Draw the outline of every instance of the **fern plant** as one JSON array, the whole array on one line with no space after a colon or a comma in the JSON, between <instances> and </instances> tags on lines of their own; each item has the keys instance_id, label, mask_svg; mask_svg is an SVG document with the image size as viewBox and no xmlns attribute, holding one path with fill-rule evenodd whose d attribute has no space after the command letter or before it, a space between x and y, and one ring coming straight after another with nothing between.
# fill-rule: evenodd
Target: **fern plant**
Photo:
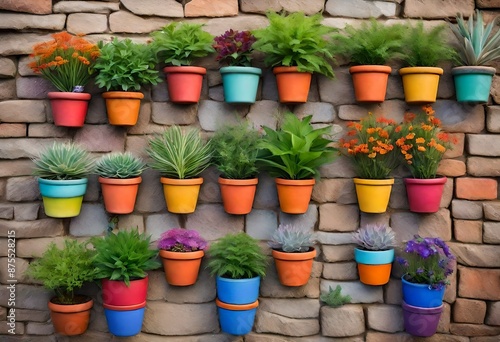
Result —
<instances>
[{"instance_id":1,"label":"fern plant","mask_svg":"<svg viewBox=\"0 0 500 342\"><path fill-rule=\"evenodd\" d=\"M224 278L241 279L253 278L257 276L265 277L267 262L267 258L259 245L257 240L242 232L235 234L228 234L211 244L208 251L210 258L208 266L212 275L216 275Z\"/></svg>"},{"instance_id":2,"label":"fern plant","mask_svg":"<svg viewBox=\"0 0 500 342\"><path fill-rule=\"evenodd\" d=\"M111 178L124 179L138 177L146 168L146 164L139 158L128 152L112 152L101 157L96 163L96 171L102 178Z\"/></svg>"},{"instance_id":3,"label":"fern plant","mask_svg":"<svg viewBox=\"0 0 500 342\"><path fill-rule=\"evenodd\" d=\"M342 295L341 293L342 289L340 285L337 285L335 289L332 289L331 285L330 287L329 285L329 291L328 293L324 293L320 295L320 300L326 303L328 306L333 307L339 307L345 304L351 303L352 299L350 295Z\"/></svg>"}]
</instances>

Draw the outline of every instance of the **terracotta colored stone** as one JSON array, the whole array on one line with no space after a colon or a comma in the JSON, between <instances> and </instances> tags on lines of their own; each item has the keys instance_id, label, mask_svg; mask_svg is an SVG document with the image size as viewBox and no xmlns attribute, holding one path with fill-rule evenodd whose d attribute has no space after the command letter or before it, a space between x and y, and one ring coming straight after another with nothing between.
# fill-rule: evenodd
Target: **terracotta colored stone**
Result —
<instances>
[{"instance_id":1,"label":"terracotta colored stone","mask_svg":"<svg viewBox=\"0 0 500 342\"><path fill-rule=\"evenodd\" d=\"M461 298L458 298L454 304L453 311L453 318L454 322L460 323L464 323L483 324L486 313L486 303L483 301L473 300Z\"/></svg>"},{"instance_id":2,"label":"terracotta colored stone","mask_svg":"<svg viewBox=\"0 0 500 342\"><path fill-rule=\"evenodd\" d=\"M500 327L495 327L484 325L473 324L457 323L452 323L450 327L450 331L452 334L464 336L491 336L500 334Z\"/></svg>"},{"instance_id":3,"label":"terracotta colored stone","mask_svg":"<svg viewBox=\"0 0 500 342\"><path fill-rule=\"evenodd\" d=\"M468 243L482 243L482 221L470 220L454 220L454 236L457 241Z\"/></svg>"},{"instance_id":4,"label":"terracotta colored stone","mask_svg":"<svg viewBox=\"0 0 500 342\"><path fill-rule=\"evenodd\" d=\"M496 269L484 269L465 267L459 267L459 289L458 293L460 297L500 301L500 291L497 290L500 288L500 270Z\"/></svg>"},{"instance_id":5,"label":"terracotta colored stone","mask_svg":"<svg viewBox=\"0 0 500 342\"><path fill-rule=\"evenodd\" d=\"M449 16L454 17L457 12L464 13L472 13L474 9L474 0L448 0L436 2L432 0L405 0L404 13L405 17L422 18L440 18Z\"/></svg>"},{"instance_id":6,"label":"terracotta colored stone","mask_svg":"<svg viewBox=\"0 0 500 342\"><path fill-rule=\"evenodd\" d=\"M0 123L0 137L5 138L23 137L26 136L27 125L25 124L19 124L11 123L13 124L5 123Z\"/></svg>"},{"instance_id":7,"label":"terracotta colored stone","mask_svg":"<svg viewBox=\"0 0 500 342\"><path fill-rule=\"evenodd\" d=\"M238 0L192 0L185 5L184 12L185 17L213 17L234 16L238 14Z\"/></svg>"},{"instance_id":8,"label":"terracotta colored stone","mask_svg":"<svg viewBox=\"0 0 500 342\"><path fill-rule=\"evenodd\" d=\"M466 171L466 165L463 161L459 160L449 159L443 159L440 163L437 172L437 174L449 177L457 177L465 175Z\"/></svg>"},{"instance_id":9,"label":"terracotta colored stone","mask_svg":"<svg viewBox=\"0 0 500 342\"><path fill-rule=\"evenodd\" d=\"M38 14L50 14L52 11L52 0L39 0L35 1L29 0L4 0L0 2L0 9L11 11Z\"/></svg>"},{"instance_id":10,"label":"terracotta colored stone","mask_svg":"<svg viewBox=\"0 0 500 342\"><path fill-rule=\"evenodd\" d=\"M476 178L465 177L461 178L456 178L456 194L457 198L465 199L470 200L489 200L497 198L497 187L498 185L496 180L487 178Z\"/></svg>"}]
</instances>

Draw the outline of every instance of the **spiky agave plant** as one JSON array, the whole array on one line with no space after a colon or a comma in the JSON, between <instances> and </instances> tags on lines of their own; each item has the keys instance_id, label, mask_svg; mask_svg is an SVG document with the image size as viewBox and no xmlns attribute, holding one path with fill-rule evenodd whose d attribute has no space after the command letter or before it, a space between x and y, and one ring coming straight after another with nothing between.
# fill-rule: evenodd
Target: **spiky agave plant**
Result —
<instances>
[{"instance_id":1,"label":"spiky agave plant","mask_svg":"<svg viewBox=\"0 0 500 342\"><path fill-rule=\"evenodd\" d=\"M387 250L393 248L395 245L395 234L391 227L384 224L374 224L372 225L368 224L353 233L353 239L358 245L361 249L376 251Z\"/></svg>"},{"instance_id":2,"label":"spiky agave plant","mask_svg":"<svg viewBox=\"0 0 500 342\"><path fill-rule=\"evenodd\" d=\"M281 224L272 236L271 241L269 241L269 246L274 249L283 250L281 251L291 253L294 252L307 252L314 244L312 237L312 233L304 230L296 226L291 225L287 224Z\"/></svg>"},{"instance_id":3,"label":"spiky agave plant","mask_svg":"<svg viewBox=\"0 0 500 342\"><path fill-rule=\"evenodd\" d=\"M124 179L138 177L146 168L146 164L139 158L128 152L114 152L102 156L96 163L96 171L101 177L108 178Z\"/></svg>"}]
</instances>

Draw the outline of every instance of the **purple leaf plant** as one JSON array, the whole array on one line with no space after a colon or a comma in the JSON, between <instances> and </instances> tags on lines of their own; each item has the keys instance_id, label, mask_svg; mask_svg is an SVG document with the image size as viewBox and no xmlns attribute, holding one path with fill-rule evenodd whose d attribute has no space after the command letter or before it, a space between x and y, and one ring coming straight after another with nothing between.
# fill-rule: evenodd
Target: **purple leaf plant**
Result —
<instances>
[{"instance_id":1,"label":"purple leaf plant","mask_svg":"<svg viewBox=\"0 0 500 342\"><path fill-rule=\"evenodd\" d=\"M230 66L251 66L251 54L253 50L252 46L256 39L254 35L249 31L235 31L231 29L223 34L214 38L214 44L213 46L217 53L216 60L223 64L226 64Z\"/></svg>"},{"instance_id":2,"label":"purple leaf plant","mask_svg":"<svg viewBox=\"0 0 500 342\"><path fill-rule=\"evenodd\" d=\"M159 249L176 252L191 252L201 250L205 250L208 245L207 241L201 237L199 233L195 230L179 228L174 228L162 233L162 234L157 242L157 246Z\"/></svg>"}]
</instances>

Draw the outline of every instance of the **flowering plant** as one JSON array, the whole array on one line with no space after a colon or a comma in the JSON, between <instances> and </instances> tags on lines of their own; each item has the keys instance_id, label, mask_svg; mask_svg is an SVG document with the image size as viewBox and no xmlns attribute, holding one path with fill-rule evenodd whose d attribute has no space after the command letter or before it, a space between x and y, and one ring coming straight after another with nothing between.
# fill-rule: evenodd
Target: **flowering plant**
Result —
<instances>
[{"instance_id":1,"label":"flowering plant","mask_svg":"<svg viewBox=\"0 0 500 342\"><path fill-rule=\"evenodd\" d=\"M396 144L406 164L414 178L425 179L435 178L439 164L446 150L452 148L453 143L456 143L456 139L452 139L447 133L443 132L440 126L440 120L434 116L435 112L430 105L423 106L423 112L416 114L408 112L405 115L405 119L400 131L400 137L396 140Z\"/></svg>"},{"instance_id":2,"label":"flowering plant","mask_svg":"<svg viewBox=\"0 0 500 342\"><path fill-rule=\"evenodd\" d=\"M163 233L157 243L158 248L169 251L178 252L191 252L206 249L208 245L207 241L200 236L198 232L194 230L178 228L174 228L167 231Z\"/></svg>"},{"instance_id":3,"label":"flowering plant","mask_svg":"<svg viewBox=\"0 0 500 342\"><path fill-rule=\"evenodd\" d=\"M376 117L370 112L368 117L364 118L359 122L352 122L348 123L348 130L345 138L340 139L340 143L341 151L351 158L354 164L358 177L365 179L386 179L397 165L397 158L394 152L393 135L401 128L393 120L382 117L383 116Z\"/></svg>"},{"instance_id":4,"label":"flowering plant","mask_svg":"<svg viewBox=\"0 0 500 342\"><path fill-rule=\"evenodd\" d=\"M422 284L428 284L434 289L441 289L450 282L447 278L454 272L450 262L456 258L451 253L449 248L444 241L438 238L422 237L415 235L414 239L407 241L404 251L405 256L395 258L405 272L405 280L413 283Z\"/></svg>"},{"instance_id":5,"label":"flowering plant","mask_svg":"<svg viewBox=\"0 0 500 342\"><path fill-rule=\"evenodd\" d=\"M256 37L249 31L234 31L230 29L223 34L214 38L214 44L213 46L217 53L216 60L222 63L225 63L231 66L251 66L251 54L253 50L252 45L256 41Z\"/></svg>"},{"instance_id":6,"label":"flowering plant","mask_svg":"<svg viewBox=\"0 0 500 342\"><path fill-rule=\"evenodd\" d=\"M83 88L89 81L94 72L93 66L100 53L97 44L92 43L80 36L76 36L72 35L67 32L59 32L52 35L53 40L36 44L30 57L36 59L28 65L33 71L49 81L59 90L65 92L83 92Z\"/></svg>"}]
</instances>

